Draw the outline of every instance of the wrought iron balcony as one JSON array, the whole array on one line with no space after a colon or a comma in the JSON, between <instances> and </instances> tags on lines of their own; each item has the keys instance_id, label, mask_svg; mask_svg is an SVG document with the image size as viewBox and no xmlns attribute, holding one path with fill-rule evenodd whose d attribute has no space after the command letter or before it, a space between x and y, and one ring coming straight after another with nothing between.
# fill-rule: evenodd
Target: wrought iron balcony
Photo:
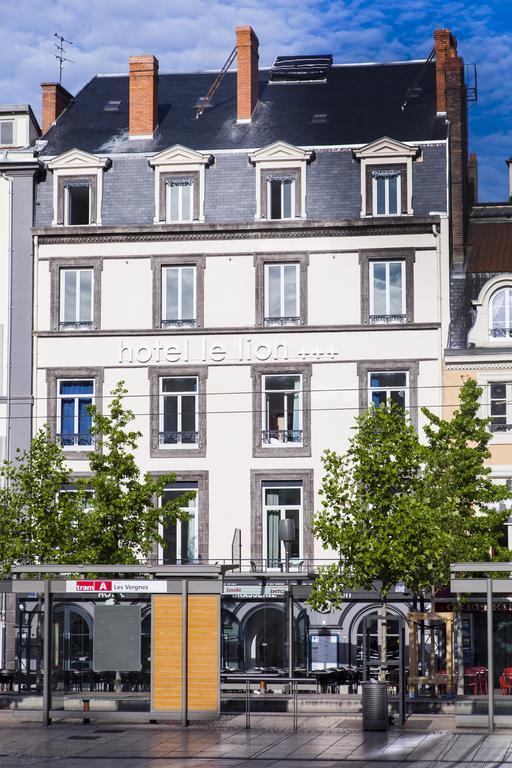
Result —
<instances>
[{"instance_id":1,"label":"wrought iron balcony","mask_svg":"<svg viewBox=\"0 0 512 768\"><path fill-rule=\"evenodd\" d=\"M272 327L273 326L277 327L288 326L299 326L301 323L301 318L296 316L285 316L281 317L264 317L264 325L268 327Z\"/></svg>"},{"instance_id":2,"label":"wrought iron balcony","mask_svg":"<svg viewBox=\"0 0 512 768\"><path fill-rule=\"evenodd\" d=\"M56 435L56 441L65 448L70 447L94 447L95 439L93 435L88 432L84 432L80 433L61 433Z\"/></svg>"},{"instance_id":3,"label":"wrought iron balcony","mask_svg":"<svg viewBox=\"0 0 512 768\"><path fill-rule=\"evenodd\" d=\"M93 330L93 321L60 321L59 324L59 330Z\"/></svg>"},{"instance_id":4,"label":"wrought iron balcony","mask_svg":"<svg viewBox=\"0 0 512 768\"><path fill-rule=\"evenodd\" d=\"M490 328L489 333L490 337L495 338L501 338L512 337L512 328Z\"/></svg>"},{"instance_id":5,"label":"wrought iron balcony","mask_svg":"<svg viewBox=\"0 0 512 768\"><path fill-rule=\"evenodd\" d=\"M159 443L162 445L197 445L198 441L198 431L164 431L159 433Z\"/></svg>"},{"instance_id":6,"label":"wrought iron balcony","mask_svg":"<svg viewBox=\"0 0 512 768\"><path fill-rule=\"evenodd\" d=\"M512 431L512 424L509 424L501 422L491 422L490 427L491 432L495 433L498 432L508 432Z\"/></svg>"},{"instance_id":7,"label":"wrought iron balcony","mask_svg":"<svg viewBox=\"0 0 512 768\"><path fill-rule=\"evenodd\" d=\"M161 328L193 328L197 327L197 320L192 318L187 319L179 319L181 320L173 319L172 320L166 319L161 319Z\"/></svg>"},{"instance_id":8,"label":"wrought iron balcony","mask_svg":"<svg viewBox=\"0 0 512 768\"><path fill-rule=\"evenodd\" d=\"M385 314L383 315L370 315L369 319L371 324L387 324L406 323L406 314Z\"/></svg>"},{"instance_id":9,"label":"wrought iron balcony","mask_svg":"<svg viewBox=\"0 0 512 768\"><path fill-rule=\"evenodd\" d=\"M294 444L302 443L303 435L303 430L262 430L262 444L267 445L278 443L285 444L289 443Z\"/></svg>"}]
</instances>

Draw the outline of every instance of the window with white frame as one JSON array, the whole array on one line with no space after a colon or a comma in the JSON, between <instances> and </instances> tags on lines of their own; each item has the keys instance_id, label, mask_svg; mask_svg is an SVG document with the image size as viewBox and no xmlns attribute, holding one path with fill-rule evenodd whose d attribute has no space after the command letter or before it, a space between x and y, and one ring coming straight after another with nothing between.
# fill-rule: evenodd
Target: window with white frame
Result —
<instances>
[{"instance_id":1,"label":"window with white frame","mask_svg":"<svg viewBox=\"0 0 512 768\"><path fill-rule=\"evenodd\" d=\"M57 415L57 439L65 449L81 448L93 445L93 437L90 432L92 418L89 409L94 401L94 380L77 380L58 380L57 385L57 396L58 400Z\"/></svg>"},{"instance_id":2,"label":"window with white frame","mask_svg":"<svg viewBox=\"0 0 512 768\"><path fill-rule=\"evenodd\" d=\"M60 273L60 305L59 326L60 330L82 330L93 329L93 268L61 268Z\"/></svg>"},{"instance_id":3,"label":"window with white frame","mask_svg":"<svg viewBox=\"0 0 512 768\"><path fill-rule=\"evenodd\" d=\"M489 402L490 428L493 433L499 433L510 432L512 429L512 382L489 382Z\"/></svg>"},{"instance_id":4,"label":"window with white frame","mask_svg":"<svg viewBox=\"0 0 512 768\"><path fill-rule=\"evenodd\" d=\"M7 146L14 144L14 120L0 120L0 146Z\"/></svg>"},{"instance_id":5,"label":"window with white frame","mask_svg":"<svg viewBox=\"0 0 512 768\"><path fill-rule=\"evenodd\" d=\"M300 312L300 275L298 263L266 263L265 268L264 294L265 308L264 324L269 326L276 325L299 325L301 321Z\"/></svg>"},{"instance_id":6,"label":"window with white frame","mask_svg":"<svg viewBox=\"0 0 512 768\"><path fill-rule=\"evenodd\" d=\"M163 565L178 564L188 564L198 561L198 482L176 482L164 490L161 503L178 499L182 494L190 492L195 494L179 509L187 514L189 518L166 523L162 526L160 532L164 541L161 553L161 561Z\"/></svg>"},{"instance_id":7,"label":"window with white frame","mask_svg":"<svg viewBox=\"0 0 512 768\"><path fill-rule=\"evenodd\" d=\"M196 267L192 265L185 265L181 266L162 266L162 312L161 327L196 327L197 323L196 308Z\"/></svg>"},{"instance_id":8,"label":"window with white frame","mask_svg":"<svg viewBox=\"0 0 512 768\"><path fill-rule=\"evenodd\" d=\"M302 537L303 515L303 490L302 483L284 482L270 482L263 482L263 538L266 550L265 555L269 567L280 567L285 559L285 553L284 546L279 537L279 521L286 519L294 520L295 536L290 548L290 558L301 558L303 544Z\"/></svg>"},{"instance_id":9,"label":"window with white frame","mask_svg":"<svg viewBox=\"0 0 512 768\"><path fill-rule=\"evenodd\" d=\"M194 183L192 177L167 177L166 184L166 222L189 222L193 220L194 214Z\"/></svg>"},{"instance_id":10,"label":"window with white frame","mask_svg":"<svg viewBox=\"0 0 512 768\"><path fill-rule=\"evenodd\" d=\"M503 287L494 293L491 298L489 305L489 334L491 338L497 338L512 337L512 287Z\"/></svg>"},{"instance_id":11,"label":"window with white frame","mask_svg":"<svg viewBox=\"0 0 512 768\"><path fill-rule=\"evenodd\" d=\"M376 323L406 322L406 278L405 261L393 260L395 261L370 261L370 323Z\"/></svg>"},{"instance_id":12,"label":"window with white frame","mask_svg":"<svg viewBox=\"0 0 512 768\"><path fill-rule=\"evenodd\" d=\"M368 374L368 404L377 407L388 404L392 402L404 408L408 408L408 373L403 371L370 371Z\"/></svg>"},{"instance_id":13,"label":"window with white frame","mask_svg":"<svg viewBox=\"0 0 512 768\"><path fill-rule=\"evenodd\" d=\"M87 225L91 223L91 187L89 182L79 179L66 181L64 188L64 223L69 226L74 225Z\"/></svg>"},{"instance_id":14,"label":"window with white frame","mask_svg":"<svg viewBox=\"0 0 512 768\"><path fill-rule=\"evenodd\" d=\"M389 169L377 169L372 171L372 194L373 216L385 216L401 214L401 175L399 170Z\"/></svg>"},{"instance_id":15,"label":"window with white frame","mask_svg":"<svg viewBox=\"0 0 512 768\"><path fill-rule=\"evenodd\" d=\"M303 442L303 436L302 375L297 374L262 375L262 436L261 443L262 447L280 445L300 446Z\"/></svg>"},{"instance_id":16,"label":"window with white frame","mask_svg":"<svg viewBox=\"0 0 512 768\"><path fill-rule=\"evenodd\" d=\"M198 377L166 377L160 379L160 419L159 442L161 446L180 447L195 447L198 443Z\"/></svg>"},{"instance_id":17,"label":"window with white frame","mask_svg":"<svg viewBox=\"0 0 512 768\"><path fill-rule=\"evenodd\" d=\"M270 175L266 177L267 189L267 204L268 218L276 220L291 219L295 217L295 176L287 175Z\"/></svg>"},{"instance_id":18,"label":"window with white frame","mask_svg":"<svg viewBox=\"0 0 512 768\"><path fill-rule=\"evenodd\" d=\"M59 493L61 495L69 495L69 500L72 501L73 497L80 493L81 499L81 503L82 507L85 512L89 512L92 508L92 503L93 493L89 490L84 491L86 492L79 491L76 485L71 484L67 484L62 487Z\"/></svg>"}]
</instances>

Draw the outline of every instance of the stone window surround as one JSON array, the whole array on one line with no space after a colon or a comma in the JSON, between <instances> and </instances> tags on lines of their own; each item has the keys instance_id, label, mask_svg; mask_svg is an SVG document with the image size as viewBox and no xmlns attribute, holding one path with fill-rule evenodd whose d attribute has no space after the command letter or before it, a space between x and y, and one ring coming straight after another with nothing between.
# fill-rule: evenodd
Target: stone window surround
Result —
<instances>
[{"instance_id":1,"label":"stone window surround","mask_svg":"<svg viewBox=\"0 0 512 768\"><path fill-rule=\"evenodd\" d=\"M196 222L204 222L205 174L205 168L214 162L213 156L209 154L204 154L180 145L174 145L154 155L148 160L149 166L153 168L155 173L155 207L154 224L166 223L166 179L173 176L190 177L194 178L194 207L193 214L194 218L192 222L183 222L184 225ZM169 222L176 226L180 222Z\"/></svg>"},{"instance_id":2,"label":"stone window surround","mask_svg":"<svg viewBox=\"0 0 512 768\"><path fill-rule=\"evenodd\" d=\"M411 422L416 430L418 430L418 390L419 360L396 360L379 360L358 362L357 369L359 384L359 414L363 413L368 407L368 374L373 371L387 372L404 371L408 373L409 404L408 408Z\"/></svg>"},{"instance_id":3,"label":"stone window surround","mask_svg":"<svg viewBox=\"0 0 512 768\"><path fill-rule=\"evenodd\" d=\"M309 254L303 252L295 254L269 254L259 253L254 255L255 277L255 288L256 326L264 327L265 307L265 264L276 263L297 263L299 266L299 293L300 291L299 301L301 325L307 325L308 295L308 290L307 269L309 265Z\"/></svg>"},{"instance_id":4,"label":"stone window surround","mask_svg":"<svg viewBox=\"0 0 512 768\"><path fill-rule=\"evenodd\" d=\"M306 164L314 158L314 152L301 149L283 141L277 141L270 145L259 149L249 155L249 160L256 168L256 209L255 220L273 220L267 219L267 187L266 178L270 175L278 175L295 176L295 219L306 219Z\"/></svg>"},{"instance_id":5,"label":"stone window surround","mask_svg":"<svg viewBox=\"0 0 512 768\"><path fill-rule=\"evenodd\" d=\"M200 216L200 175L199 171L185 171L165 172L161 171L159 174L160 191L159 196L159 209L158 222L164 223L179 224L193 223L204 220ZM174 178L190 178L193 184L192 216L192 220L177 220L167 221L167 198L168 182Z\"/></svg>"},{"instance_id":6,"label":"stone window surround","mask_svg":"<svg viewBox=\"0 0 512 768\"><path fill-rule=\"evenodd\" d=\"M262 486L263 482L281 481L298 482L302 482L303 492L302 500L303 508L303 540L302 551L304 560L312 560L314 556L314 540L312 530L312 525L314 510L314 473L313 469L268 470L252 469L250 476L251 510L251 558L257 562L263 560L263 509Z\"/></svg>"},{"instance_id":7,"label":"stone window surround","mask_svg":"<svg viewBox=\"0 0 512 768\"><path fill-rule=\"evenodd\" d=\"M489 311L492 298L496 292L503 288L512 288L512 273L502 273L490 278L483 286L480 291L477 299L471 301L472 306L476 312L475 321L468 334L468 347L484 347L493 348L503 346L510 346L510 337L506 336L502 337L492 337L489 335L490 325Z\"/></svg>"},{"instance_id":8,"label":"stone window surround","mask_svg":"<svg viewBox=\"0 0 512 768\"><path fill-rule=\"evenodd\" d=\"M47 162L47 168L53 172L53 215L52 226L64 226L64 191L66 182L84 180L90 185L91 191L90 207L91 213L90 225L101 225L102 221L101 212L102 207L103 171L111 165L110 159L99 157L79 150L73 149Z\"/></svg>"},{"instance_id":9,"label":"stone window surround","mask_svg":"<svg viewBox=\"0 0 512 768\"><path fill-rule=\"evenodd\" d=\"M401 187L402 198L400 215L410 215L414 213L412 203L412 164L413 160L421 162L421 152L418 146L412 147L389 137L382 137L354 151L354 157L360 161L361 167L361 217L373 216L371 170L386 170L397 169L403 171Z\"/></svg>"},{"instance_id":10,"label":"stone window surround","mask_svg":"<svg viewBox=\"0 0 512 768\"><path fill-rule=\"evenodd\" d=\"M150 458L157 458L173 457L171 458L188 457L204 458L206 454L207 443L206 428L207 424L206 403L206 382L208 375L208 366L203 365L190 367L169 365L170 366L148 366L148 377L150 384ZM198 377L198 447L178 448L160 447L159 440L160 423L159 390L159 382L161 378L172 378L176 377Z\"/></svg>"},{"instance_id":11,"label":"stone window surround","mask_svg":"<svg viewBox=\"0 0 512 768\"><path fill-rule=\"evenodd\" d=\"M263 458L311 456L311 385L312 363L293 364L282 363L251 365L251 376L253 385L252 408L253 457ZM286 445L281 446L273 445L266 448L262 446L261 436L262 428L262 384L264 375L284 375L286 374L300 374L302 378L302 420L303 442L302 446Z\"/></svg>"},{"instance_id":12,"label":"stone window surround","mask_svg":"<svg viewBox=\"0 0 512 768\"><path fill-rule=\"evenodd\" d=\"M298 218L304 218L305 216L302 211L302 195L301 191L302 177L300 168L290 168L260 169L260 204L261 218L273 221L292 220ZM269 194L268 185L268 179L273 176L294 177L294 216L290 219L270 219L268 215L268 198Z\"/></svg>"},{"instance_id":13,"label":"stone window surround","mask_svg":"<svg viewBox=\"0 0 512 768\"><path fill-rule=\"evenodd\" d=\"M191 256L177 256L171 255L167 256L153 255L151 258L152 280L152 299L153 305L152 309L153 329L161 330L162 310L162 268L166 266L185 266L192 265L196 267L196 328L204 328L204 275L206 260L205 255Z\"/></svg>"},{"instance_id":14,"label":"stone window surround","mask_svg":"<svg viewBox=\"0 0 512 768\"><path fill-rule=\"evenodd\" d=\"M47 409L47 419L51 434L55 437L57 433L57 405L58 401L57 382L64 379L75 380L82 380L93 379L95 383L93 403L101 414L102 410L102 396L104 380L104 369L87 367L63 368L46 368L46 375L48 404ZM90 451L94 449L94 445L87 451L73 450L66 450L66 446L63 446L64 454L68 460L87 460L89 456Z\"/></svg>"},{"instance_id":15,"label":"stone window surround","mask_svg":"<svg viewBox=\"0 0 512 768\"><path fill-rule=\"evenodd\" d=\"M198 560L207 562L209 555L209 470L202 471L178 470L173 469L171 473L175 475L175 482L184 482L197 483L198 489L198 500L197 504L198 516L197 528L198 532ZM169 473L162 471L152 471L150 475L157 477ZM158 557L158 546L155 546L152 553L154 557ZM154 503L158 503L157 498Z\"/></svg>"},{"instance_id":16,"label":"stone window surround","mask_svg":"<svg viewBox=\"0 0 512 768\"><path fill-rule=\"evenodd\" d=\"M72 269L91 268L93 272L93 321L92 330L95 331L101 329L101 275L103 267L103 257L78 258L72 257L68 258L52 257L48 262L50 273L50 322L52 330L60 330L60 273L61 269ZM81 334L92 332L85 330L78 330L72 332Z\"/></svg>"},{"instance_id":17,"label":"stone window surround","mask_svg":"<svg viewBox=\"0 0 512 768\"><path fill-rule=\"evenodd\" d=\"M406 323L410 323L414 322L414 273L415 251L411 248L404 248L384 249L380 250L360 250L359 253L361 296L361 323L366 325L370 323L370 262L375 261L405 261L406 296Z\"/></svg>"}]
</instances>

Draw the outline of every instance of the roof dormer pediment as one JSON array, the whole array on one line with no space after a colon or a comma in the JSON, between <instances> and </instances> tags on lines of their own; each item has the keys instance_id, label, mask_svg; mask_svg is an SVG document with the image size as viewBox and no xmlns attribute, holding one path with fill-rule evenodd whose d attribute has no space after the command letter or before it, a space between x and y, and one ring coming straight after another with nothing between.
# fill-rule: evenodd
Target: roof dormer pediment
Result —
<instances>
[{"instance_id":1,"label":"roof dormer pediment","mask_svg":"<svg viewBox=\"0 0 512 768\"><path fill-rule=\"evenodd\" d=\"M377 158L391 159L417 156L419 152L419 147L411 146L386 136L384 136L354 151L354 156L359 159L362 158L366 159Z\"/></svg>"},{"instance_id":2,"label":"roof dormer pediment","mask_svg":"<svg viewBox=\"0 0 512 768\"><path fill-rule=\"evenodd\" d=\"M68 151L58 156L47 162L47 167L51 170L55 170L78 169L82 168L85 170L105 168L110 165L110 159L91 154L75 148Z\"/></svg>"},{"instance_id":3,"label":"roof dormer pediment","mask_svg":"<svg viewBox=\"0 0 512 768\"><path fill-rule=\"evenodd\" d=\"M149 159L149 163L150 167L192 165L207 165L211 160L211 155L198 152L179 144L176 144L158 153Z\"/></svg>"},{"instance_id":4,"label":"roof dormer pediment","mask_svg":"<svg viewBox=\"0 0 512 768\"><path fill-rule=\"evenodd\" d=\"M249 158L252 163L267 162L271 162L296 161L303 162L311 160L314 152L301 149L301 148L290 144L284 141L278 141L261 148L252 153Z\"/></svg>"}]
</instances>

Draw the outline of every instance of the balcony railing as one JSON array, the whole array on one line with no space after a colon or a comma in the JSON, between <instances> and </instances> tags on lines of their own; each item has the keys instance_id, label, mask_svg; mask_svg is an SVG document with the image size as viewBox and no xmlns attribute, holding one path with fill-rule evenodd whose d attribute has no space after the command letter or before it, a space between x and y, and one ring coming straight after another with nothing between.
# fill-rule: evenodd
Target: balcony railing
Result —
<instances>
[{"instance_id":1,"label":"balcony railing","mask_svg":"<svg viewBox=\"0 0 512 768\"><path fill-rule=\"evenodd\" d=\"M171 320L167 319L161 319L161 328L193 328L197 327L197 320L192 318L187 319L181 319L179 320L175 319Z\"/></svg>"},{"instance_id":2,"label":"balcony railing","mask_svg":"<svg viewBox=\"0 0 512 768\"><path fill-rule=\"evenodd\" d=\"M268 327L297 326L301 325L301 318L296 316L285 316L281 317L264 317L264 325Z\"/></svg>"},{"instance_id":3,"label":"balcony railing","mask_svg":"<svg viewBox=\"0 0 512 768\"><path fill-rule=\"evenodd\" d=\"M159 433L159 443L162 445L197 445L198 441L198 431L164 431Z\"/></svg>"},{"instance_id":4,"label":"balcony railing","mask_svg":"<svg viewBox=\"0 0 512 768\"><path fill-rule=\"evenodd\" d=\"M490 328L489 333L490 337L495 338L501 338L512 337L512 328Z\"/></svg>"},{"instance_id":5,"label":"balcony railing","mask_svg":"<svg viewBox=\"0 0 512 768\"><path fill-rule=\"evenodd\" d=\"M371 324L391 324L402 323L402 324L406 322L406 314L385 314L383 315L370 315L369 319Z\"/></svg>"},{"instance_id":6,"label":"balcony railing","mask_svg":"<svg viewBox=\"0 0 512 768\"><path fill-rule=\"evenodd\" d=\"M302 443L303 435L303 430L262 430L261 436L262 444L269 445L278 443L283 444L297 444Z\"/></svg>"},{"instance_id":7,"label":"balcony railing","mask_svg":"<svg viewBox=\"0 0 512 768\"><path fill-rule=\"evenodd\" d=\"M59 330L93 330L93 321L60 321L59 324Z\"/></svg>"},{"instance_id":8,"label":"balcony railing","mask_svg":"<svg viewBox=\"0 0 512 768\"><path fill-rule=\"evenodd\" d=\"M56 441L64 447L94 447L94 436L88 432L86 433L61 433L56 435Z\"/></svg>"},{"instance_id":9,"label":"balcony railing","mask_svg":"<svg viewBox=\"0 0 512 768\"><path fill-rule=\"evenodd\" d=\"M512 424L509 424L501 422L491 422L490 427L491 432L495 433L496 432L508 432L512 431Z\"/></svg>"}]
</instances>

